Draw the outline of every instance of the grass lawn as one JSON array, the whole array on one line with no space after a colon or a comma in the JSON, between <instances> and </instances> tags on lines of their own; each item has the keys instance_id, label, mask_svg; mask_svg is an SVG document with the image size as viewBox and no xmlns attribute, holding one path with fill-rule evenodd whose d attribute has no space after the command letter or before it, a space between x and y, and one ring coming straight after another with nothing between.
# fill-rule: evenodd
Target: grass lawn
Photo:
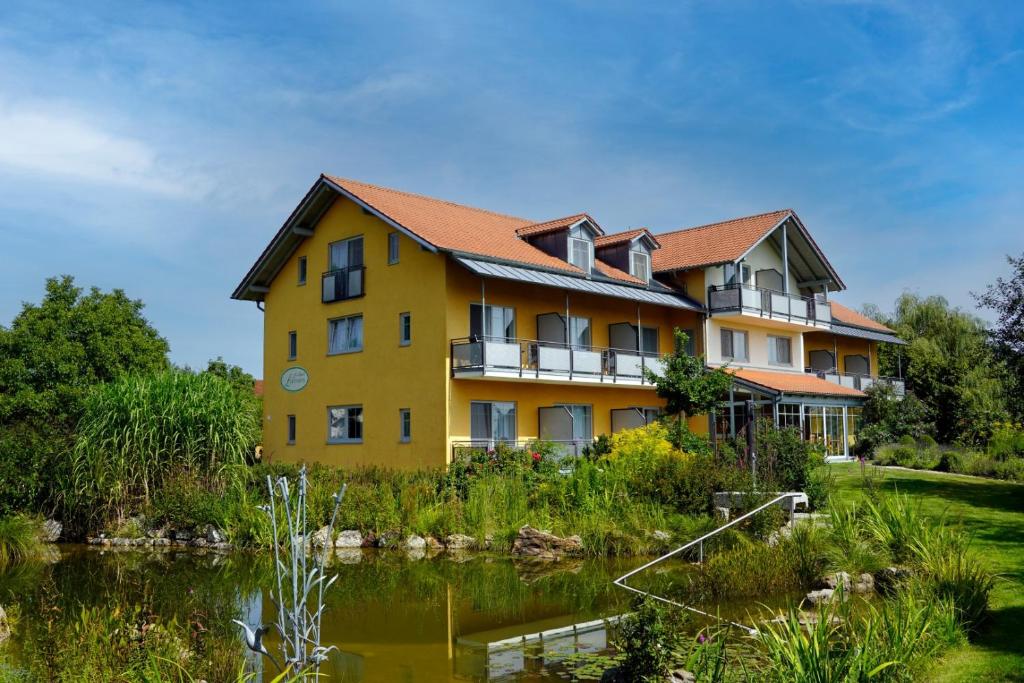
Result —
<instances>
[{"instance_id":1,"label":"grass lawn","mask_svg":"<svg viewBox=\"0 0 1024 683\"><path fill-rule=\"evenodd\" d=\"M908 471L883 468L885 475L881 490L888 492L897 490L910 495L921 504L924 513L959 523L973 535L975 547L1000 576L990 602L991 620L970 645L954 650L937 663L927 680L934 681L1024 681L1024 484L922 471ZM842 501L856 499L862 490L860 465L855 462L832 465L837 478L838 495Z\"/></svg>"}]
</instances>

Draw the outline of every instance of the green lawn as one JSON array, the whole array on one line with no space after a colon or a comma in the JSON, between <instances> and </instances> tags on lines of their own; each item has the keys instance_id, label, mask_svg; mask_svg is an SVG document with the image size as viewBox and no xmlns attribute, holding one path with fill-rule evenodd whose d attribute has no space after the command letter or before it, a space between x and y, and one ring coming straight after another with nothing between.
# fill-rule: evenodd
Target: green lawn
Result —
<instances>
[{"instance_id":1,"label":"green lawn","mask_svg":"<svg viewBox=\"0 0 1024 683\"><path fill-rule=\"evenodd\" d=\"M970 645L954 650L937 663L928 681L1024 681L1024 484L930 472L883 469L886 474L881 488L888 493L895 490L911 495L928 515L946 516L947 520L962 524L974 537L974 546L1001 577L991 597L991 621ZM842 501L858 498L863 485L860 466L856 462L832 465L837 477L838 494Z\"/></svg>"}]
</instances>

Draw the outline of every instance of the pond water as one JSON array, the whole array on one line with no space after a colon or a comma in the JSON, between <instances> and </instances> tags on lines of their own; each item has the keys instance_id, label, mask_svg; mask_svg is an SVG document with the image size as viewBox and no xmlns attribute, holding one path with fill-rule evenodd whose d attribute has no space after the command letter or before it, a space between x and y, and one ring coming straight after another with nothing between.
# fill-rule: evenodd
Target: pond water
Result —
<instances>
[{"instance_id":1,"label":"pond water","mask_svg":"<svg viewBox=\"0 0 1024 683\"><path fill-rule=\"evenodd\" d=\"M617 616L629 610L630 594L610 583L614 577L646 561L640 558L569 560L551 563L520 562L504 557L475 554L456 559L443 555L415 560L400 553L352 551L332 564L339 578L328 594L322 632L324 644L338 647L324 671L333 680L365 682L415 681L562 680L559 662L572 652L606 651L609 637L602 622L573 630L573 625ZM53 656L40 636L59 615L80 614L81 609L142 606L150 613L196 630L221 633L228 647L241 649L239 632L230 619L270 623L275 616L266 592L274 577L268 554L199 554L193 551L146 552L61 546L50 563L26 565L0 574L0 604L15 608L15 633L6 655L16 668L20 658ZM669 595L692 568L679 561L672 567L660 568L648 578ZM751 601L741 605L699 605L703 609L746 623L748 609L758 609ZM544 642L534 641L526 647L510 641L545 632ZM755 602L782 605L793 596L778 596L774 599L760 598ZM273 666L267 662L252 662L267 674L272 679ZM694 621L694 631L704 624ZM276 653L276 642L267 646Z\"/></svg>"}]
</instances>

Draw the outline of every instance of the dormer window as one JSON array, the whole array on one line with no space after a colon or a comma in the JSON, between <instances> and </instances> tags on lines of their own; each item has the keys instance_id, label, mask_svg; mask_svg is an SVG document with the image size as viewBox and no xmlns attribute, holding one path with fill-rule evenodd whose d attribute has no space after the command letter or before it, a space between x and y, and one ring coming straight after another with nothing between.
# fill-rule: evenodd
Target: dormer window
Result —
<instances>
[{"instance_id":1,"label":"dormer window","mask_svg":"<svg viewBox=\"0 0 1024 683\"><path fill-rule=\"evenodd\" d=\"M569 263L578 267L585 273L589 274L593 271L594 255L594 247L593 238L589 231L581 225L577 225L569 231L568 242L568 259Z\"/></svg>"},{"instance_id":2,"label":"dormer window","mask_svg":"<svg viewBox=\"0 0 1024 683\"><path fill-rule=\"evenodd\" d=\"M642 281L646 283L650 281L651 267L651 258L649 254L644 251L630 251L630 274Z\"/></svg>"}]
</instances>

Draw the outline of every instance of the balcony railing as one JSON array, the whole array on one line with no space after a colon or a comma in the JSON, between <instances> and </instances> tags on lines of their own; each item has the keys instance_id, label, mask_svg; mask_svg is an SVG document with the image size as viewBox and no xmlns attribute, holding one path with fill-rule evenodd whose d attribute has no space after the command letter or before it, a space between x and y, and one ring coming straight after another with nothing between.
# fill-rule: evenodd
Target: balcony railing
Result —
<instances>
[{"instance_id":1,"label":"balcony railing","mask_svg":"<svg viewBox=\"0 0 1024 683\"><path fill-rule=\"evenodd\" d=\"M708 293L708 306L712 313L735 311L772 319L813 326L830 324L832 319L830 303L810 297L792 296L775 291L742 284L710 285Z\"/></svg>"},{"instance_id":2,"label":"balcony railing","mask_svg":"<svg viewBox=\"0 0 1024 683\"><path fill-rule=\"evenodd\" d=\"M365 293L364 282L365 266L360 265L328 271L322 274L322 301L326 303L359 297Z\"/></svg>"},{"instance_id":3,"label":"balcony railing","mask_svg":"<svg viewBox=\"0 0 1024 683\"><path fill-rule=\"evenodd\" d=\"M476 452L489 452L501 447L513 449L530 449L539 442L554 447L555 455L559 457L578 457L583 455L585 448L593 444L593 439L472 439L470 440L452 441L452 461L472 456Z\"/></svg>"},{"instance_id":4,"label":"balcony railing","mask_svg":"<svg viewBox=\"0 0 1024 683\"><path fill-rule=\"evenodd\" d=\"M887 377L873 377L868 375L853 373L842 373L834 370L824 371L807 368L805 372L816 375L822 379L843 386L863 391L876 384L888 384L893 386L896 395L902 397L905 393L905 383L902 379Z\"/></svg>"},{"instance_id":5,"label":"balcony railing","mask_svg":"<svg viewBox=\"0 0 1024 683\"><path fill-rule=\"evenodd\" d=\"M554 381L570 381L613 384L652 385L646 376L645 369L660 374L663 362L659 354L625 349L589 347L552 342L494 337L453 339L450 344L451 370L453 377L491 376Z\"/></svg>"}]
</instances>

